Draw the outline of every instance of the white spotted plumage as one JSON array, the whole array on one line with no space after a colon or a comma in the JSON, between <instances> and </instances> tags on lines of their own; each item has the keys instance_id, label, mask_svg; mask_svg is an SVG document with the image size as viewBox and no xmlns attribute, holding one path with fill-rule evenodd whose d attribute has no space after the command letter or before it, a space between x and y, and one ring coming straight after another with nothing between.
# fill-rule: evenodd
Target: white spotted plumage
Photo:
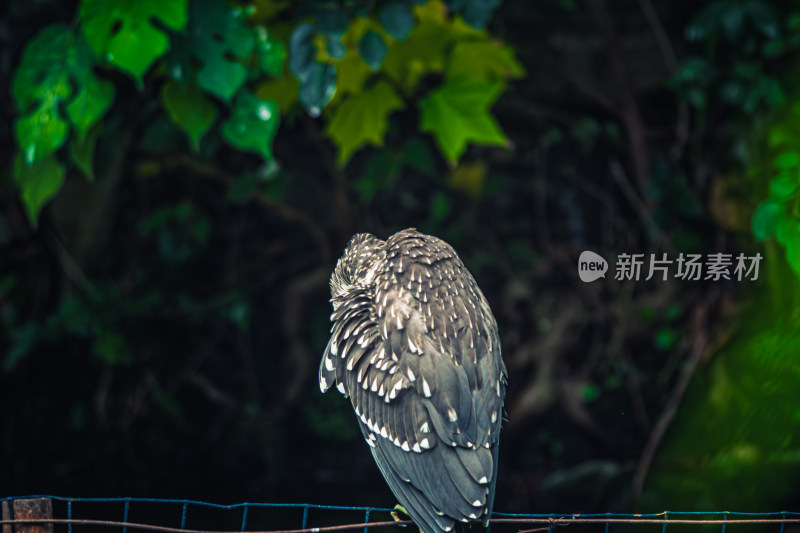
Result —
<instances>
[{"instance_id":1,"label":"white spotted plumage","mask_svg":"<svg viewBox=\"0 0 800 533\"><path fill-rule=\"evenodd\" d=\"M492 508L496 478L501 409L507 384L506 370L500 355L497 327L485 297L452 248L442 240L407 229L383 241L369 234L357 234L351 241L331 276L331 300L333 305L331 337L320 365L319 385L323 393L333 385L351 400L365 439L391 490L424 533L442 533L452 530L455 521L487 520Z\"/></svg>"}]
</instances>

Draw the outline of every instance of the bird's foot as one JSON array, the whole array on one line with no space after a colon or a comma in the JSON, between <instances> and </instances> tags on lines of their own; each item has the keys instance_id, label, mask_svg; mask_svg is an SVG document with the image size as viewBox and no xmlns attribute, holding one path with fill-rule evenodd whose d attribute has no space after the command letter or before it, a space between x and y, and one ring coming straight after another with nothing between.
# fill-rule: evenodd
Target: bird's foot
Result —
<instances>
[{"instance_id":1,"label":"bird's foot","mask_svg":"<svg viewBox=\"0 0 800 533\"><path fill-rule=\"evenodd\" d=\"M389 512L395 522L405 521L405 519L400 517L400 513L404 514L404 515L408 516L408 513L402 505L398 504L393 508L396 510Z\"/></svg>"}]
</instances>

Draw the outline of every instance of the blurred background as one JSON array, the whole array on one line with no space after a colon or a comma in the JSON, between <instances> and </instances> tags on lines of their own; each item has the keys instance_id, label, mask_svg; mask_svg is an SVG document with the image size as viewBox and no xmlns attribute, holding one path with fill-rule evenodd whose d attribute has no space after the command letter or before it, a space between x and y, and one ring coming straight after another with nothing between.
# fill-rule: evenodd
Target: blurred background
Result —
<instances>
[{"instance_id":1,"label":"blurred background","mask_svg":"<svg viewBox=\"0 0 800 533\"><path fill-rule=\"evenodd\" d=\"M316 374L329 329L328 277L351 234L365 230L383 238L410 225L453 244L488 298L498 321L509 379L495 510L509 512L558 512L696 510L797 511L800 500L800 203L800 10L794 2L748 1L586 0L409 2L146 0L134 2L10 0L0 11L0 495L133 496L387 506L395 504L361 438L349 402L336 393L320 394ZM763 257L756 280L646 279L647 261L639 280L614 280L616 257L623 253L666 255L720 253ZM582 250L598 252L611 264L605 279L583 284L576 272Z\"/></svg>"}]
</instances>

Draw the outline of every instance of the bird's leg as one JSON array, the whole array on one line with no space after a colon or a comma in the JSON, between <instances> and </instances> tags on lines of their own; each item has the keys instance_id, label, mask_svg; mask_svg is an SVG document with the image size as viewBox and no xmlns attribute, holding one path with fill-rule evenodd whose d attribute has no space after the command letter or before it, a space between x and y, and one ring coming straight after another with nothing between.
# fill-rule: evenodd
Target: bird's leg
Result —
<instances>
[{"instance_id":1,"label":"bird's leg","mask_svg":"<svg viewBox=\"0 0 800 533\"><path fill-rule=\"evenodd\" d=\"M399 516L401 512L410 519L410 516L405 508L401 504L397 504L394 508L396 510L389 512L395 522L401 522L405 520ZM419 532L424 533L420 527Z\"/></svg>"},{"instance_id":2,"label":"bird's leg","mask_svg":"<svg viewBox=\"0 0 800 533\"><path fill-rule=\"evenodd\" d=\"M405 521L399 515L399 513L403 513L404 515L408 516L408 512L401 504L397 504L394 508L396 510L389 512L395 522Z\"/></svg>"}]
</instances>

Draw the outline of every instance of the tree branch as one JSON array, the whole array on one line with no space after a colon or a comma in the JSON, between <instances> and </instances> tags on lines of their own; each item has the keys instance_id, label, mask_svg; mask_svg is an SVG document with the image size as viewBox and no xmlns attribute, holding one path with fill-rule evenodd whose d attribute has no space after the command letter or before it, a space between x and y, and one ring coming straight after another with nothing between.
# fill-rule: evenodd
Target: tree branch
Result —
<instances>
[{"instance_id":1,"label":"tree branch","mask_svg":"<svg viewBox=\"0 0 800 533\"><path fill-rule=\"evenodd\" d=\"M677 412L678 408L706 348L708 341L705 329L712 302L719 293L715 290L696 306L691 323L691 347L689 356L666 406L648 439L636 468L633 483L634 497L638 500L641 496L645 479L649 471L654 455Z\"/></svg>"},{"instance_id":2,"label":"tree branch","mask_svg":"<svg viewBox=\"0 0 800 533\"><path fill-rule=\"evenodd\" d=\"M343 169L337 164L335 156L327 141L320 132L317 121L307 116L304 123L309 137L313 140L321 155L321 160L333 180L333 196L338 226L338 239L340 243L346 242L353 232L351 209L348 194L347 179Z\"/></svg>"},{"instance_id":3,"label":"tree branch","mask_svg":"<svg viewBox=\"0 0 800 533\"><path fill-rule=\"evenodd\" d=\"M324 266L293 280L286 289L284 300L283 328L288 338L289 353L286 359L287 363L292 369L292 375L287 378L284 400L276 409L276 416L279 420L290 411L290 407L299 399L307 384L306 378L314 360L308 340L307 315L306 311L310 298L314 292L323 288L328 278L328 266Z\"/></svg>"},{"instance_id":4,"label":"tree branch","mask_svg":"<svg viewBox=\"0 0 800 533\"><path fill-rule=\"evenodd\" d=\"M671 241L667 235L659 228L654 219L650 209L645 200L640 197L630 181L619 161L612 159L609 165L610 172L613 178L617 183L631 206L645 228L653 232L654 240L665 249L670 250L674 249Z\"/></svg>"},{"instance_id":5,"label":"tree branch","mask_svg":"<svg viewBox=\"0 0 800 533\"><path fill-rule=\"evenodd\" d=\"M254 202L270 211L285 220L296 223L304 229L316 246L320 259L320 264L327 267L332 261L332 252L326 235L313 218L306 213L289 205L274 202L260 191L255 191L252 198ZM197 174L220 182L229 186L235 178L219 169L186 156L177 156L160 162L166 169L186 168Z\"/></svg>"},{"instance_id":6,"label":"tree branch","mask_svg":"<svg viewBox=\"0 0 800 533\"><path fill-rule=\"evenodd\" d=\"M595 25L604 39L611 70L613 80L619 100L619 111L628 136L629 146L634 175L641 191L647 191L649 184L649 160L645 134L645 128L635 96L634 87L623 51L606 5L605 0L589 0L589 8Z\"/></svg>"},{"instance_id":7,"label":"tree branch","mask_svg":"<svg viewBox=\"0 0 800 533\"><path fill-rule=\"evenodd\" d=\"M647 20L660 51L667 69L670 74L676 74L680 67L678 59L671 42L652 4L651 0L639 0L640 9ZM685 145L688 140L689 134L689 112L687 103L679 99L677 104L678 110L676 120L675 131L676 139L672 149L673 156L677 158L681 156Z\"/></svg>"}]
</instances>

